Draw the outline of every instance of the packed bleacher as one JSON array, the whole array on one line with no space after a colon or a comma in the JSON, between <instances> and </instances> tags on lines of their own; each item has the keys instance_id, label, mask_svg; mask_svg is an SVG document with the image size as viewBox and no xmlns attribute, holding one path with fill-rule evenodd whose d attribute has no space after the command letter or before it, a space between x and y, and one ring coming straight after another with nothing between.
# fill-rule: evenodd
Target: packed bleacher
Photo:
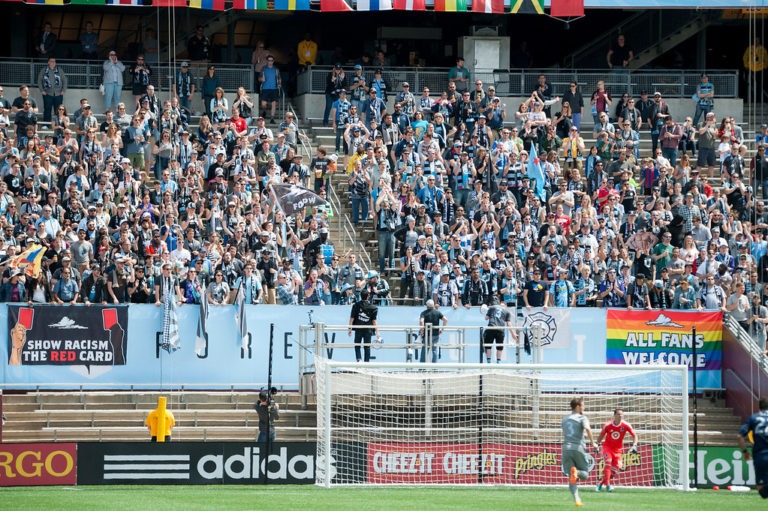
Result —
<instances>
[{"instance_id":1,"label":"packed bleacher","mask_svg":"<svg viewBox=\"0 0 768 511\"><path fill-rule=\"evenodd\" d=\"M762 289L768 273L765 206L751 187L764 181L766 127L748 141L733 117L718 119L712 111L717 92L703 75L692 112L671 112L661 94L643 90L638 97L597 84L570 83L567 91L553 91L544 75L526 100L513 106L459 64L445 78L445 91L411 91L408 82L387 83L380 70L353 65L347 75L338 64L327 76L324 122L335 130L335 151L317 146L308 162L299 147L304 137L291 110L276 122L273 97L262 93L260 106L244 88L228 92L217 85L215 65L208 65L199 91L185 78L190 65L181 62L170 98L160 97L140 56L129 66L112 51L104 63L105 105L91 105L85 100L70 114L61 102L67 79L51 56L36 85L44 94L44 105L36 105L25 86L13 101L2 98L2 189L0 242L7 261L0 300L56 303L153 303L163 291L155 281L169 271L179 303L198 303L204 293L212 304L232 303L237 290L243 289L247 303L349 304L367 287L377 304L421 304L433 298L439 306L461 307L501 302L515 306L723 309L762 340L768 316ZM363 271L353 254L334 254L329 237L329 207L308 208L303 215L285 217L270 196L271 185L284 182L306 186L325 198L333 185L350 198L352 224L373 226L377 238L379 271ZM16 263L38 245L44 248L40 271L31 276ZM136 102L123 102L108 88L119 80L120 89L130 87ZM193 95L203 96L204 113L191 110ZM271 61L261 71L280 88L279 73L269 74ZM387 276L401 281L390 290ZM334 172L344 177L331 184Z\"/></svg>"}]
</instances>

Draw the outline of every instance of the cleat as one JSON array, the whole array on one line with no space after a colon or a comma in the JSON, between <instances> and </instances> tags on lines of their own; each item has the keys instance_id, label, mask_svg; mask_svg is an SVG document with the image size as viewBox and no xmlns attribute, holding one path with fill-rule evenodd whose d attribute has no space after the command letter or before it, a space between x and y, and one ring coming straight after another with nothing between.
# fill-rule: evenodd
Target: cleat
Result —
<instances>
[{"instance_id":1,"label":"cleat","mask_svg":"<svg viewBox=\"0 0 768 511\"><path fill-rule=\"evenodd\" d=\"M578 481L577 468L573 466L570 470L569 477L569 483L572 484L576 484Z\"/></svg>"},{"instance_id":2,"label":"cleat","mask_svg":"<svg viewBox=\"0 0 768 511\"><path fill-rule=\"evenodd\" d=\"M606 491L609 493L613 492L613 490L612 486L608 485L607 487L606 485Z\"/></svg>"},{"instance_id":3,"label":"cleat","mask_svg":"<svg viewBox=\"0 0 768 511\"><path fill-rule=\"evenodd\" d=\"M601 492L603 488L603 484L602 483L598 483L596 487L596 492Z\"/></svg>"},{"instance_id":4,"label":"cleat","mask_svg":"<svg viewBox=\"0 0 768 511\"><path fill-rule=\"evenodd\" d=\"M575 506L577 507L581 507L583 506L583 502L579 499L576 499L575 502Z\"/></svg>"}]
</instances>

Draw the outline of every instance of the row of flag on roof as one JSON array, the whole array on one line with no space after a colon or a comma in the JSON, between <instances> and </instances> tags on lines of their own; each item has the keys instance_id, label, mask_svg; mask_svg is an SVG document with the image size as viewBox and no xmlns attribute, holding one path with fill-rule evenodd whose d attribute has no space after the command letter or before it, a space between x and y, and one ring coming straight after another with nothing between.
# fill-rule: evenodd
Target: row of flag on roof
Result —
<instances>
[{"instance_id":1,"label":"row of flag on roof","mask_svg":"<svg viewBox=\"0 0 768 511\"><path fill-rule=\"evenodd\" d=\"M442 12L467 12L497 14L511 13L516 14L545 14L544 0L507 0L509 11L504 0L432 0L431 5L433 11ZM51 5L107 5L169 7L184 7L220 11L226 10L229 0L0 0L23 2L28 4ZM427 11L427 0L319 0L320 12L385 11L395 10L404 11ZM231 8L238 10L310 11L310 0L244 0L231 0ZM584 0L550 0L550 15L557 17L572 17L584 15Z\"/></svg>"}]
</instances>

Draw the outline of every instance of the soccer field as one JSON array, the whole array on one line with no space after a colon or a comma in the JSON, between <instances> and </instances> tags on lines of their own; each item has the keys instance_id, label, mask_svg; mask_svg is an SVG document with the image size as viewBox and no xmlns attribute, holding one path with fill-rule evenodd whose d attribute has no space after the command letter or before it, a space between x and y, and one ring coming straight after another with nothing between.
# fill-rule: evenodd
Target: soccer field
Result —
<instances>
[{"instance_id":1,"label":"soccer field","mask_svg":"<svg viewBox=\"0 0 768 511\"><path fill-rule=\"evenodd\" d=\"M334 511L338 510L373 511L413 510L417 511L476 510L492 511L509 509L539 511L575 508L571 496L566 487L541 489L498 487L367 487L326 489L310 486L84 486L66 487L7 488L0 490L0 499L4 509L16 511L58 511L102 509L109 511L134 510L227 510ZM585 509L613 511L658 510L679 511L685 509L700 511L720 511L726 509L764 509L764 503L756 492L742 493L707 490L686 493L667 490L617 490L611 494L594 492L594 486L583 486L580 492Z\"/></svg>"}]
</instances>

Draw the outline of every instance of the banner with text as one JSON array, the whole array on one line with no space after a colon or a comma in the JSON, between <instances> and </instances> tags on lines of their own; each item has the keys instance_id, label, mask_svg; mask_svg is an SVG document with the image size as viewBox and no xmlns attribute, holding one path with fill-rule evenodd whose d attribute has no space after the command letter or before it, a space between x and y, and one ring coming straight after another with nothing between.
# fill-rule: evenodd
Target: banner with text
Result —
<instances>
[{"instance_id":1,"label":"banner with text","mask_svg":"<svg viewBox=\"0 0 768 511\"><path fill-rule=\"evenodd\" d=\"M538 485L555 481L559 483L565 480L561 466L561 456L562 444L549 443L511 444L486 443L481 446L477 444L431 443L368 443L367 483L376 484L471 484L480 481L490 484ZM627 470L622 475L622 484L634 486L653 486L653 459L651 446L641 446L637 453L624 453L624 465ZM596 484L602 474L603 460L596 460L597 464L586 484Z\"/></svg>"},{"instance_id":2,"label":"banner with text","mask_svg":"<svg viewBox=\"0 0 768 511\"><path fill-rule=\"evenodd\" d=\"M688 312L664 310L660 311L631 311L616 309L608 309L607 317L606 364L631 365L662 364L678 365L683 364L692 369L695 363L697 371L697 381L699 388L721 388L722 340L722 312ZM694 340L692 331L696 326L696 336ZM693 348L695 340L696 354L694 359Z\"/></svg>"},{"instance_id":3,"label":"banner with text","mask_svg":"<svg viewBox=\"0 0 768 511\"><path fill-rule=\"evenodd\" d=\"M74 485L77 481L77 445L73 443L30 443L26 444L0 444L0 487L13 486Z\"/></svg>"},{"instance_id":4,"label":"banner with text","mask_svg":"<svg viewBox=\"0 0 768 511\"><path fill-rule=\"evenodd\" d=\"M8 365L13 366L84 366L88 369L92 366L102 366L125 365L128 321L128 307L100 306L82 307L36 306L9 306L7 319L8 331Z\"/></svg>"}]
</instances>

